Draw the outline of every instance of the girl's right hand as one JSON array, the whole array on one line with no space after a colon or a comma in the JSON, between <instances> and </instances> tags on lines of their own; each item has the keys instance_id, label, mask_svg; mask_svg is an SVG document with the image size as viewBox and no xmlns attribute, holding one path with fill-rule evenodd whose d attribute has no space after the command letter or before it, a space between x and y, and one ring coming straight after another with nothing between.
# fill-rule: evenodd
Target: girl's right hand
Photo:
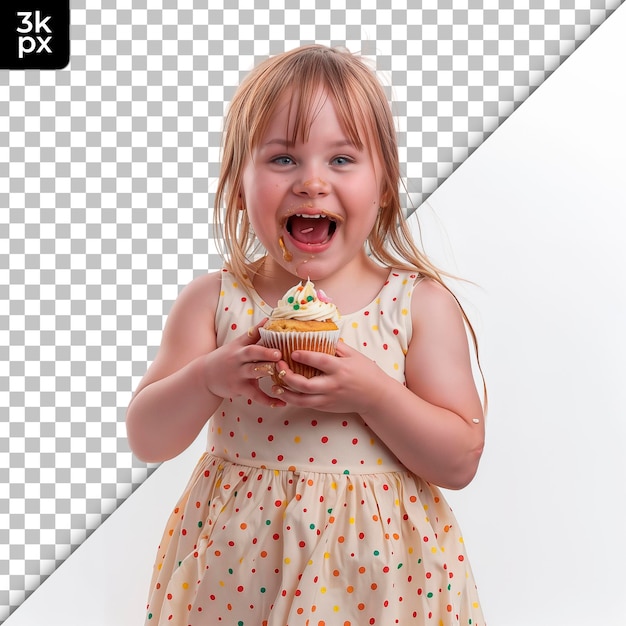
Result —
<instances>
[{"instance_id":1,"label":"girl's right hand","mask_svg":"<svg viewBox=\"0 0 626 626\"><path fill-rule=\"evenodd\" d=\"M285 402L262 391L259 385L260 379L272 376L281 357L280 351L257 344L260 338L259 328L266 322L265 318L246 333L206 355L205 360L205 383L208 390L213 394L222 398L230 398L238 396L243 396L267 406L284 406Z\"/></svg>"}]
</instances>

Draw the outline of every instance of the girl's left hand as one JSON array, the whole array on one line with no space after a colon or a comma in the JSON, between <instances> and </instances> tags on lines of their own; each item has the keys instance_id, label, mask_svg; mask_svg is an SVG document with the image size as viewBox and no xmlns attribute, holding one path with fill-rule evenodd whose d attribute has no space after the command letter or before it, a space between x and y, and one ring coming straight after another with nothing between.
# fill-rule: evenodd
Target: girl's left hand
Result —
<instances>
[{"instance_id":1,"label":"girl's left hand","mask_svg":"<svg viewBox=\"0 0 626 626\"><path fill-rule=\"evenodd\" d=\"M288 404L330 412L344 413L353 412L359 413L371 404L371 399L380 394L381 385L388 377L375 362L366 357L358 351L340 341L336 349L336 356L309 351L296 351L291 355L294 360L321 370L322 374L309 379L292 371L284 361L279 361L277 369L286 372L281 377L287 387L273 386L272 391Z\"/></svg>"}]
</instances>

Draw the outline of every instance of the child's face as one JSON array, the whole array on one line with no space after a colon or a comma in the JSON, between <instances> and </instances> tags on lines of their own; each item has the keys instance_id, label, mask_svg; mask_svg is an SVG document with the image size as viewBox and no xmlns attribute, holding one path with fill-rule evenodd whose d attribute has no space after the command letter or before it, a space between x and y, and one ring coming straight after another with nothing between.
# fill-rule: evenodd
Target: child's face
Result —
<instances>
[{"instance_id":1,"label":"child's face","mask_svg":"<svg viewBox=\"0 0 626 626\"><path fill-rule=\"evenodd\" d=\"M381 198L382 168L378 158L370 155L366 147L359 150L350 141L341 126L332 101L321 92L317 94L323 103L311 126L308 140L303 143L299 137L295 145L286 145L286 138L292 137L293 120L288 119L288 99L279 103L265 133L243 171L242 196L254 232L275 262L290 273L316 280L350 268L351 262L363 262L364 244L375 222Z\"/></svg>"}]
</instances>

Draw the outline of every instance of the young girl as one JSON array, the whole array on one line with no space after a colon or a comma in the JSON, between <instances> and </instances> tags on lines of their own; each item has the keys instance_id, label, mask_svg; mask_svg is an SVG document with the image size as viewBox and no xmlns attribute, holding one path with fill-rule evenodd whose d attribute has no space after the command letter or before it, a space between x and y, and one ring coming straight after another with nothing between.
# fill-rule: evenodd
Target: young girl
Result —
<instances>
[{"instance_id":1,"label":"young girl","mask_svg":"<svg viewBox=\"0 0 626 626\"><path fill-rule=\"evenodd\" d=\"M483 411L473 378L463 312L433 266L416 249L402 215L399 194L400 173L393 120L385 94L373 71L357 55L313 44L273 57L252 71L237 91L226 116L222 166L215 207L225 206L222 224L227 265L220 271L197 278L182 291L169 316L160 350L132 399L126 416L130 446L140 459L159 463L184 451L208 421L208 446L169 520L157 555L146 618L146 625L206 626L218 624L260 626L433 624L481 626L483 618L459 527L437 485L458 490L469 483L477 470L484 439ZM299 351L293 359L320 369L323 375L308 379L291 372L277 351L260 345L259 327L288 288L308 278L332 298L342 315L342 337L335 356ZM272 383L273 372L281 377L284 387Z\"/></svg>"}]
</instances>

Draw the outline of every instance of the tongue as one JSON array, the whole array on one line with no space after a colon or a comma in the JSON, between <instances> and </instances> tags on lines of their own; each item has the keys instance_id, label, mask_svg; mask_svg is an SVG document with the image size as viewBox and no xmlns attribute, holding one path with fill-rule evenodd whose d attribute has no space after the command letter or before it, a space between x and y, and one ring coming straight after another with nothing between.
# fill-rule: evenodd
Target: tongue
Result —
<instances>
[{"instance_id":1,"label":"tongue","mask_svg":"<svg viewBox=\"0 0 626 626\"><path fill-rule=\"evenodd\" d=\"M293 238L298 241L304 243L317 244L325 242L328 239L330 222L327 218L305 218L296 216L292 216L289 221L290 232Z\"/></svg>"}]
</instances>

